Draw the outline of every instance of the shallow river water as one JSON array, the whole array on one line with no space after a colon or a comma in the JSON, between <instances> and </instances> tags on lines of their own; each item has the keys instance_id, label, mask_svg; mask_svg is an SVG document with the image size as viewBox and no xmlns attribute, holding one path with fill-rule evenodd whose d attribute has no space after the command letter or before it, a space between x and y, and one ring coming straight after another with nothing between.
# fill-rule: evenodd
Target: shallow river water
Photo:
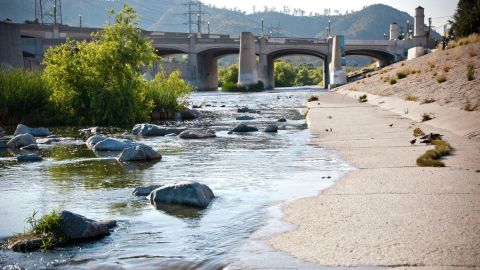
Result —
<instances>
[{"instance_id":1,"label":"shallow river water","mask_svg":"<svg viewBox=\"0 0 480 270\"><path fill-rule=\"evenodd\" d=\"M7 269L25 268L32 269L237 269L265 267L278 268L297 263L291 258L272 251L260 240L288 227L279 221L281 204L298 198L315 195L351 168L331 151L319 146L308 144L311 137L299 108L304 107L308 96L322 90L302 88L245 94L195 93L190 98L193 104L207 104L201 109L202 117L195 121L169 124L192 127L207 127L216 130L217 138L202 140L182 140L175 137L130 138L148 144L163 155L162 162L121 164L111 157L118 153L99 155L87 149L84 143L85 137L80 137L75 128L54 130L59 135L73 137L68 143L42 147L39 152L45 159L40 163L18 164L10 151L0 151L0 238L5 238L16 232L24 232L25 218L37 210L42 215L53 209L66 209L93 219L116 219L119 225L111 235L99 241L61 248L53 251L37 252L26 254L0 251L0 267ZM217 197L207 209L201 211L180 207L173 207L157 209L144 198L138 198L130 195L135 186L173 183L181 180L195 180L210 186ZM261 131L242 135L226 133L241 122L257 127ZM281 126L278 134L263 133L261 129L272 122ZM259 114L237 114L237 106L260 110ZM235 121L238 115L251 115L257 119L250 121ZM120 137L123 131L118 130L109 135ZM275 122L282 117L287 118L286 124Z\"/></svg>"}]
</instances>

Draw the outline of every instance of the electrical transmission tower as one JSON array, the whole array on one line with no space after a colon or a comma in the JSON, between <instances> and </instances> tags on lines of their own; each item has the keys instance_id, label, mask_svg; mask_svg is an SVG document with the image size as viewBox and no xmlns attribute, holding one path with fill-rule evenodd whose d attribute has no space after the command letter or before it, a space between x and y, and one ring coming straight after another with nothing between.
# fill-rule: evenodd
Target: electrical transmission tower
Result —
<instances>
[{"instance_id":1,"label":"electrical transmission tower","mask_svg":"<svg viewBox=\"0 0 480 270\"><path fill-rule=\"evenodd\" d=\"M63 23L62 18L62 7L61 0L35 0L35 19L39 21L42 24L54 24Z\"/></svg>"},{"instance_id":2,"label":"electrical transmission tower","mask_svg":"<svg viewBox=\"0 0 480 270\"><path fill-rule=\"evenodd\" d=\"M183 5L187 7L188 11L183 14L187 16L187 21L185 24L189 26L189 33L193 33L194 31L194 26L198 27L197 28L197 32L201 34L202 19L202 15L206 14L205 13L202 9L202 2L201 2L197 0L189 0L184 4Z\"/></svg>"}]
</instances>

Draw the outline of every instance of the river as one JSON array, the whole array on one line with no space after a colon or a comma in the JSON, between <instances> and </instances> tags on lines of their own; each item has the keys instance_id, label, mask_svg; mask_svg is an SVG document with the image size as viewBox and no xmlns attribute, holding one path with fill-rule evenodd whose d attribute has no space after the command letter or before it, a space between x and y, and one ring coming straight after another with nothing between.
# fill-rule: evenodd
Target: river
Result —
<instances>
[{"instance_id":1,"label":"river","mask_svg":"<svg viewBox=\"0 0 480 270\"><path fill-rule=\"evenodd\" d=\"M39 152L45 160L37 163L18 164L10 151L0 151L0 239L26 230L25 218L35 211L43 214L55 209L66 209L93 219L116 219L119 225L111 235L99 241L61 248L55 250L25 254L0 250L0 267L7 269L185 269L240 269L262 267L270 268L301 263L288 256L270 250L261 240L288 227L280 222L282 204L303 197L315 195L352 168L332 151L309 143L311 136L299 109L304 106L309 95L322 90L315 88L291 88L258 93L230 94L212 92L191 94L190 100L194 104L205 104L201 118L188 122L167 124L191 127L207 127L216 130L217 138L201 140L183 140L172 137L135 138L159 151L163 156L162 162L120 164L108 154L99 155L87 149L84 143L85 137L80 137L76 129L62 129L54 130L58 135L71 137L69 143L43 147ZM144 198L131 196L132 189L141 185L174 183L183 180L194 180L208 185L217 196L208 209L200 211L179 207L157 209ZM252 121L236 121L237 107L245 106L260 111ZM229 130L241 122L257 127L261 131L247 134L227 134ZM276 135L262 132L262 128L271 123L281 126ZM123 130L113 130L111 136L122 137ZM288 120L284 123L275 122L282 117Z\"/></svg>"}]
</instances>

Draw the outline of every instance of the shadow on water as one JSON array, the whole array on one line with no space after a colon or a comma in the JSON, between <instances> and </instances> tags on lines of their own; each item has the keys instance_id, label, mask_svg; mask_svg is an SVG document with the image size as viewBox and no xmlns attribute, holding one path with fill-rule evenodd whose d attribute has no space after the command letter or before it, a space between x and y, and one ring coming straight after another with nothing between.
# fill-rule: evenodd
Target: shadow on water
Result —
<instances>
[{"instance_id":1,"label":"shadow on water","mask_svg":"<svg viewBox=\"0 0 480 270\"><path fill-rule=\"evenodd\" d=\"M152 202L152 205L155 209L160 211L168 215L176 217L190 223L192 222L196 222L202 218L207 210L208 209L199 209L197 208L180 205L176 205L154 202Z\"/></svg>"}]
</instances>

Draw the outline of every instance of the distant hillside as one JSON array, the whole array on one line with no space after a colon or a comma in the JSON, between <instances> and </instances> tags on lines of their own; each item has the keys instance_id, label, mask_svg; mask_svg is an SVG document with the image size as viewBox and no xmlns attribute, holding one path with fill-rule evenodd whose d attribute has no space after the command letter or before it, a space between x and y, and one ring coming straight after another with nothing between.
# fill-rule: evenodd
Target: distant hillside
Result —
<instances>
[{"instance_id":1,"label":"distant hillside","mask_svg":"<svg viewBox=\"0 0 480 270\"><path fill-rule=\"evenodd\" d=\"M269 27L280 28L280 35L302 37L325 37L329 19L331 22L332 33L343 33L349 39L383 39L384 33L389 34L389 24L394 21L403 26L407 20L413 23L413 18L408 14L386 5L376 4L346 15L333 16L296 16L272 11L247 14L243 12L204 6L203 10L207 13L202 18L203 23L202 29L205 33L207 29L207 21L210 21L210 31L213 33L238 34L242 31L250 31L256 34L261 34L261 18L264 18L265 33L269 33ZM182 4L186 1L164 0L129 0L128 3L136 9L141 18L140 27L149 30L180 32L188 32L185 13L188 9ZM100 26L109 20L106 11L111 8L120 9L124 1L116 0L62 0L63 23L71 25L79 25L79 14L82 14L82 22L84 26ZM0 0L0 19L9 18L16 22L21 22L34 19L34 0ZM278 35L275 29L272 34ZM416 7L412 7L412 13Z\"/></svg>"}]
</instances>

